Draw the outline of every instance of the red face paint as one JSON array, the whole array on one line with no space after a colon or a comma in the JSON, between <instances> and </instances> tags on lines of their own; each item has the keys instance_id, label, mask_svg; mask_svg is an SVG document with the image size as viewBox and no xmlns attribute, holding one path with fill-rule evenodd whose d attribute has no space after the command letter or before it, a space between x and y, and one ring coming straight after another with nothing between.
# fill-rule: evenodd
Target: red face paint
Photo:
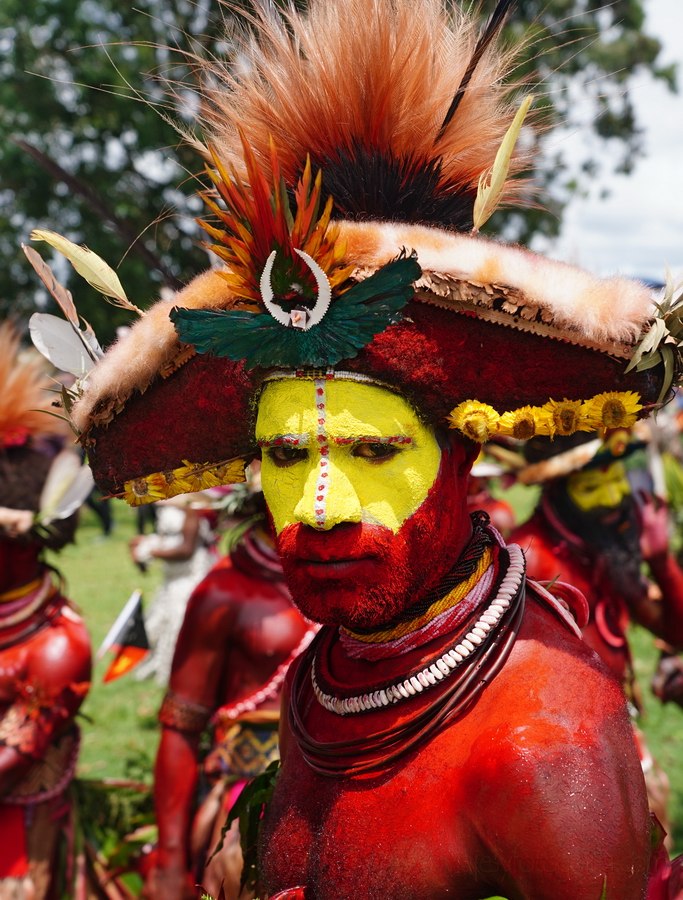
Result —
<instances>
[{"instance_id":1,"label":"red face paint","mask_svg":"<svg viewBox=\"0 0 683 900\"><path fill-rule=\"evenodd\" d=\"M457 559L472 530L466 504L467 485L470 462L468 447L457 439L443 453L438 475L426 499L414 514L407 519L396 534L383 526L364 523L342 523L325 532L300 524L287 526L278 537L277 546L288 583L296 604L308 618L318 622L354 628L374 628L391 621L405 609L417 602L445 576Z\"/></svg>"}]
</instances>

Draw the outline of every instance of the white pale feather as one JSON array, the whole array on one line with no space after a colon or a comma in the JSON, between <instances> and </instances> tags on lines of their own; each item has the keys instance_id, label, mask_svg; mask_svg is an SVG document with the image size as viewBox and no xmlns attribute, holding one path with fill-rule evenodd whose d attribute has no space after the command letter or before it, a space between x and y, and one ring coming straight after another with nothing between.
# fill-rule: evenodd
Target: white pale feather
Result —
<instances>
[{"instance_id":1,"label":"white pale feather","mask_svg":"<svg viewBox=\"0 0 683 900\"><path fill-rule=\"evenodd\" d=\"M41 494L39 510L37 517L38 522L43 525L68 518L82 505L94 486L94 481L91 470L81 462L79 455L72 450L68 449L63 451L54 459Z\"/></svg>"},{"instance_id":2,"label":"white pale feather","mask_svg":"<svg viewBox=\"0 0 683 900\"><path fill-rule=\"evenodd\" d=\"M70 323L53 315L45 313L33 313L29 323L29 329L32 341L37 350L59 370L68 372L80 378L87 374L95 365L91 355L95 349L90 344L92 339L81 331L77 332ZM99 347L95 339L94 343Z\"/></svg>"}]
</instances>

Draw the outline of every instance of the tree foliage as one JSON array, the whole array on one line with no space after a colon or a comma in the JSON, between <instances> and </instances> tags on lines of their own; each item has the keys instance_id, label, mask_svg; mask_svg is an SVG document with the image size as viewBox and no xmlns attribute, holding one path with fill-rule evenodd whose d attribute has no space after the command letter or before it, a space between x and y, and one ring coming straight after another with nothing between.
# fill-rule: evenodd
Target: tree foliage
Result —
<instances>
[{"instance_id":1,"label":"tree foliage","mask_svg":"<svg viewBox=\"0 0 683 900\"><path fill-rule=\"evenodd\" d=\"M191 122L194 103L192 70L172 48L224 55L224 19L229 9L217 0L139 0L133 5L104 0L3 0L0 10L0 190L0 318L13 313L23 319L44 296L19 247L34 227L50 228L89 246L116 268L131 299L144 308L164 286L175 289L208 263L193 219L202 209L193 192L200 164L153 106L164 107L169 103L160 75L187 86L176 91L174 115ZM644 70L674 86L674 71L658 67L659 42L644 32L644 0L553 0L520 0L507 30L510 41L525 40L525 50L516 74L520 81L542 84L540 104L550 125L564 122L589 127L600 138L619 148L618 169L629 172L643 148L629 90L635 75ZM558 228L562 204L574 183L566 161L556 154L539 162L538 179L551 199L550 209L498 215L496 226L525 241L535 233L553 234ZM67 270L62 270L79 306L105 341L112 338L116 325L129 320L127 315L93 299L92 292ZM587 180L595 174L597 159L583 160L582 177ZM496 0L484 0L482 14L489 13Z\"/></svg>"}]
</instances>

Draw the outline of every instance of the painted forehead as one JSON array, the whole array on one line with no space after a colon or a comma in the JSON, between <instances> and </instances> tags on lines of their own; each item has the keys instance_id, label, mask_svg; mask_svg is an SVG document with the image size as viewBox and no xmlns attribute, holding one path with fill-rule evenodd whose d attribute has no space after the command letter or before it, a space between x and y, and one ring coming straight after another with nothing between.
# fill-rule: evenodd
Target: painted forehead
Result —
<instances>
[{"instance_id":1,"label":"painted forehead","mask_svg":"<svg viewBox=\"0 0 683 900\"><path fill-rule=\"evenodd\" d=\"M259 401L259 411L256 428L256 439L262 447L274 442L292 444L298 442L304 444L313 439L324 429L325 435L339 443L349 439L369 438L408 444L423 427L416 413L406 400L382 387L371 384L340 380L302 378L272 382L266 385Z\"/></svg>"}]
</instances>

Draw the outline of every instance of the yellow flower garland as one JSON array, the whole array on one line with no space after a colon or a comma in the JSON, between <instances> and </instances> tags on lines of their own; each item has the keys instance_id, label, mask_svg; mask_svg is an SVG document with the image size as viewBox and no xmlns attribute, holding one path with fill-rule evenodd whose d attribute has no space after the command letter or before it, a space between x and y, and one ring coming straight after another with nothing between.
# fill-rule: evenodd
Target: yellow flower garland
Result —
<instances>
[{"instance_id":1,"label":"yellow flower garland","mask_svg":"<svg viewBox=\"0 0 683 900\"><path fill-rule=\"evenodd\" d=\"M192 493L218 486L246 481L245 471L246 461L240 458L213 464L209 463L201 464L193 463L183 460L183 466L165 472L152 474L127 481L124 485L124 491L120 496L131 506L138 506L174 497L184 493Z\"/></svg>"},{"instance_id":2,"label":"yellow flower garland","mask_svg":"<svg viewBox=\"0 0 683 900\"><path fill-rule=\"evenodd\" d=\"M451 427L459 430L475 442L484 443L496 436L506 436L524 440L537 436L569 435L579 431L592 431L603 429L631 428L643 407L637 392L604 392L587 401L577 401L566 399L560 401L550 400L541 407L527 406L500 414L490 405L474 400L467 400L459 404L448 417Z\"/></svg>"}]
</instances>

